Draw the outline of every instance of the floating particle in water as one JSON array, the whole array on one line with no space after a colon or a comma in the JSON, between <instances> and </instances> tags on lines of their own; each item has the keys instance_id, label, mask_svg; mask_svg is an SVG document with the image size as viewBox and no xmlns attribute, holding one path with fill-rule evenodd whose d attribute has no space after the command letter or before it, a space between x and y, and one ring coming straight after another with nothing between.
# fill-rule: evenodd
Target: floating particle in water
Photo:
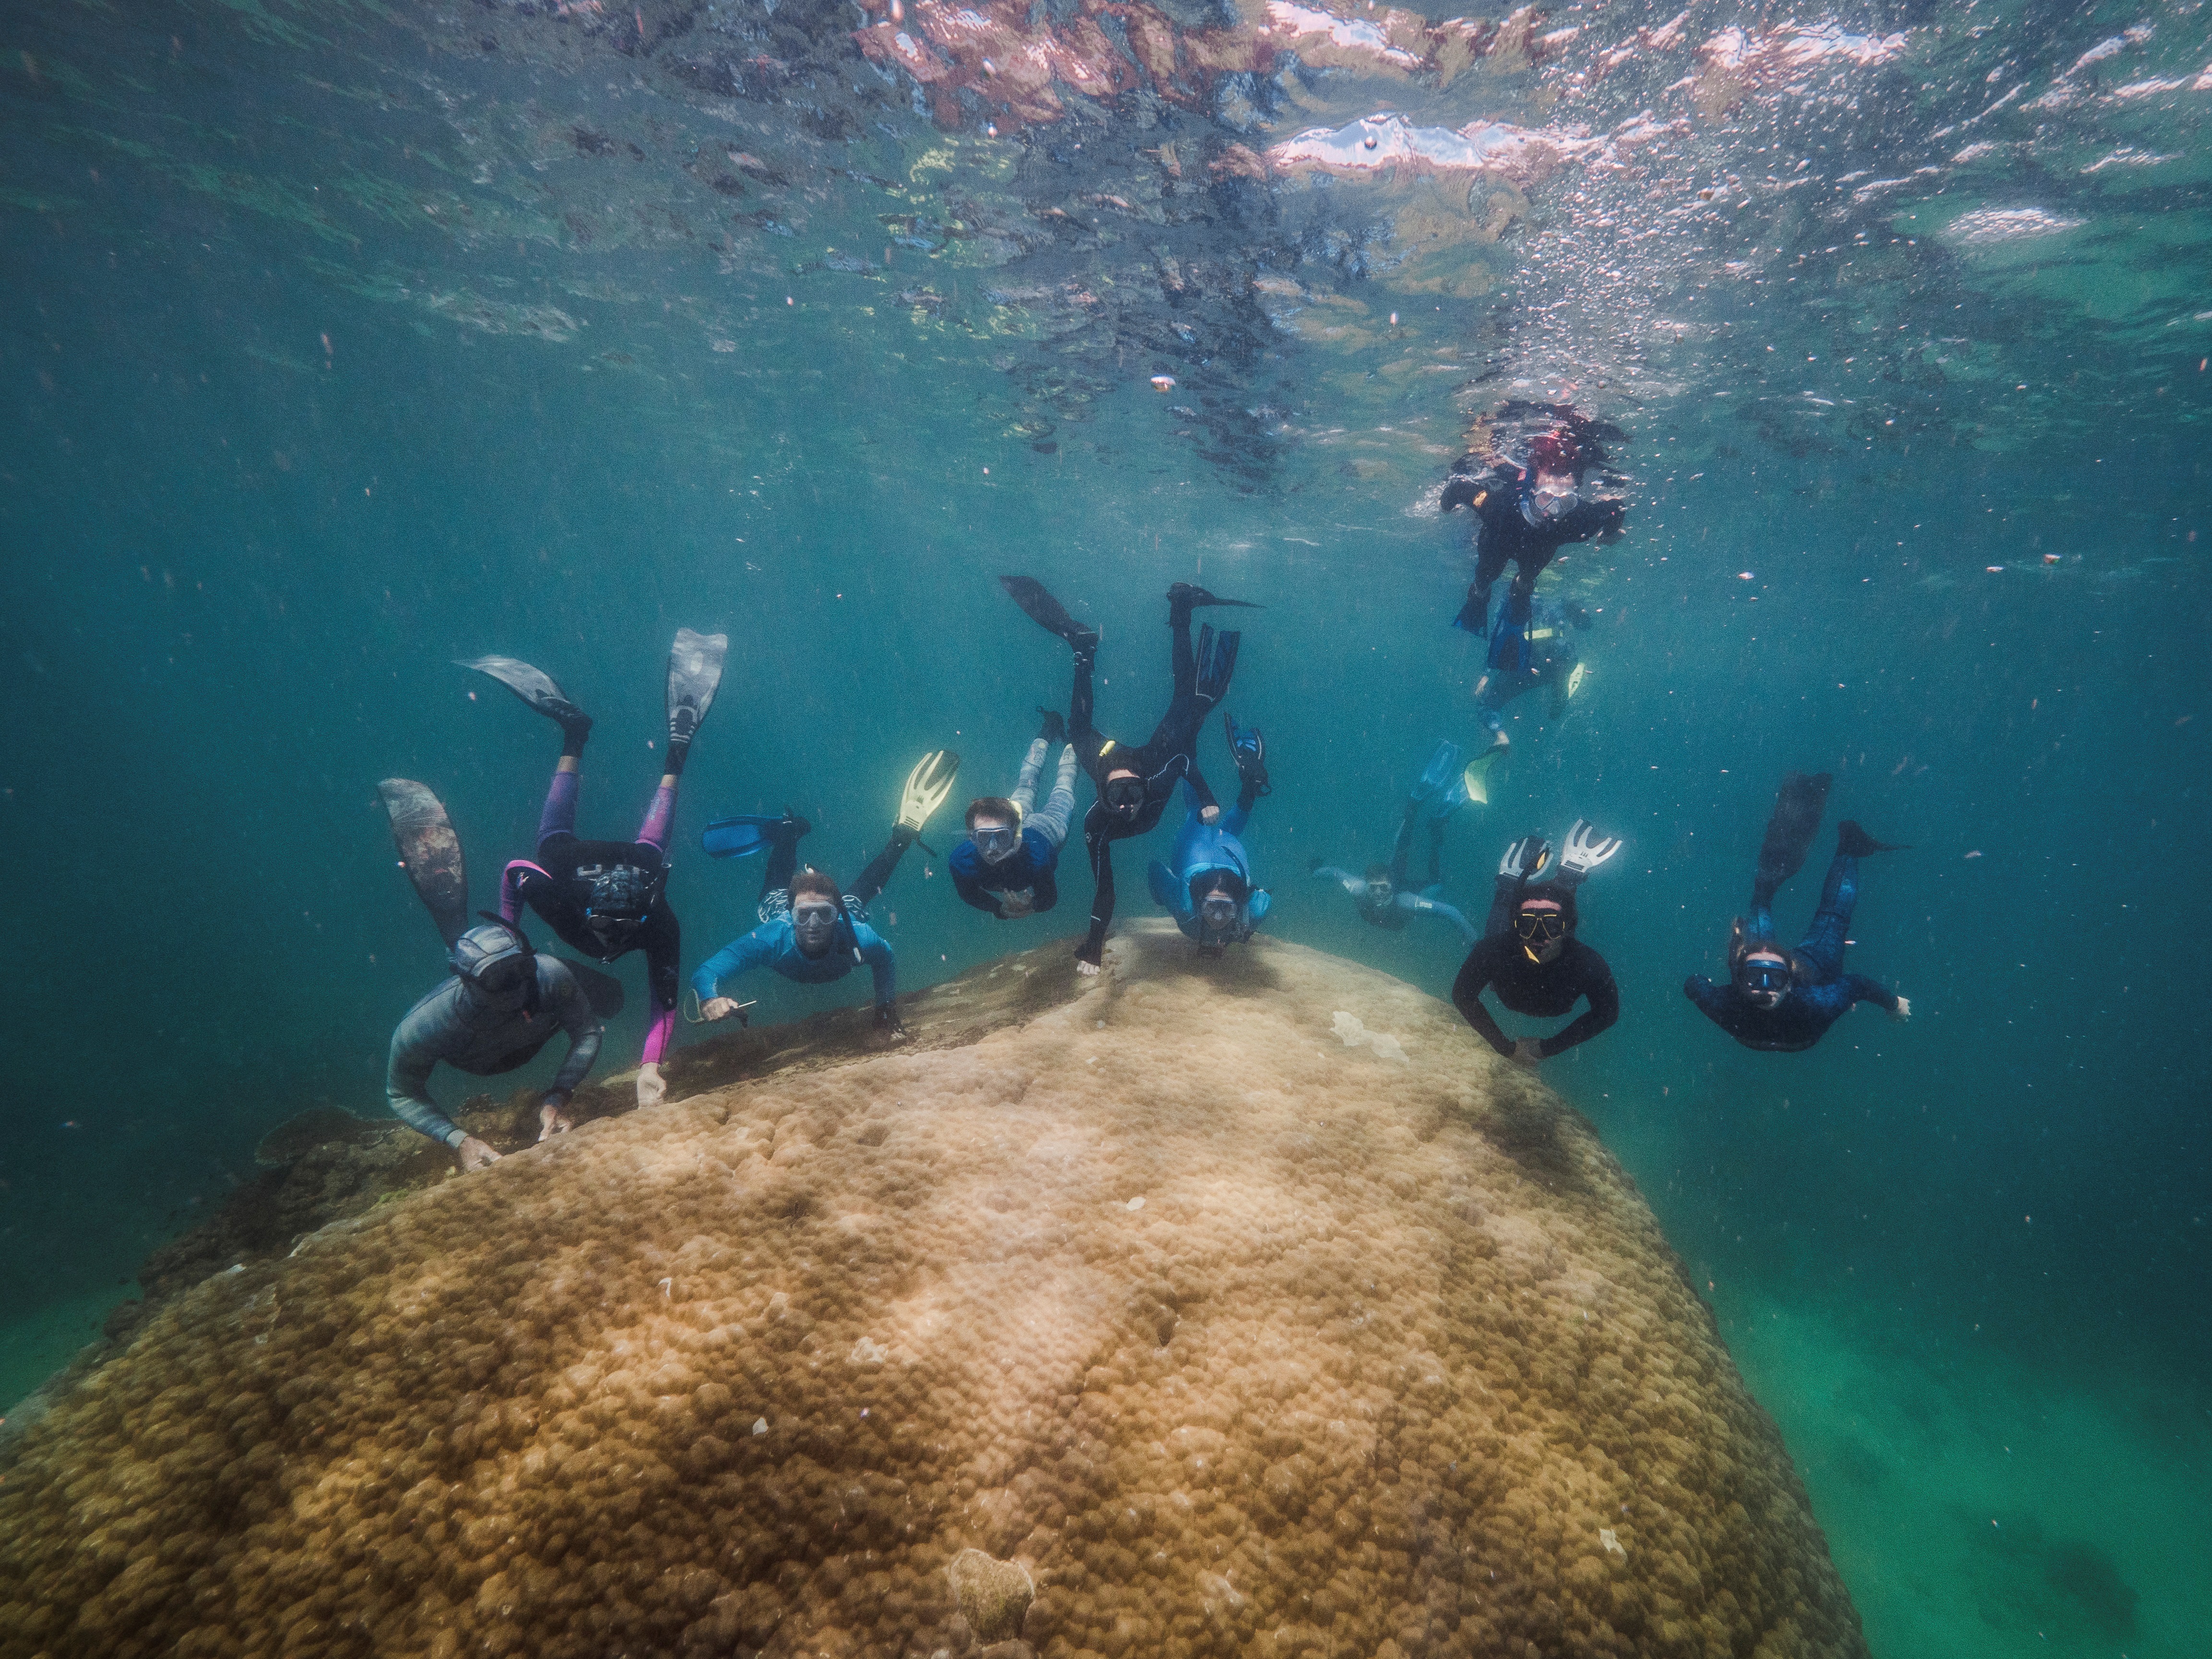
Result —
<instances>
[{"instance_id":1,"label":"floating particle in water","mask_svg":"<svg viewBox=\"0 0 2212 1659\"><path fill-rule=\"evenodd\" d=\"M1166 374L1158 374L1151 377L1151 384L1156 391L1164 393L1171 391L1177 383L1174 376Z\"/></svg>"}]
</instances>

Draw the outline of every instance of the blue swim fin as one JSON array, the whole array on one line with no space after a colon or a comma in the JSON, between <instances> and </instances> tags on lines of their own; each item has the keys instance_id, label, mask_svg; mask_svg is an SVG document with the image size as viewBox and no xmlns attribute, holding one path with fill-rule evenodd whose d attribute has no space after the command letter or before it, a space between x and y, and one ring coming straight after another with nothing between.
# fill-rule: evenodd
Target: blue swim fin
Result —
<instances>
[{"instance_id":1,"label":"blue swim fin","mask_svg":"<svg viewBox=\"0 0 2212 1659\"><path fill-rule=\"evenodd\" d=\"M708 823L702 834L702 846L709 856L720 859L745 857L771 846L777 838L777 831L794 822L787 816L740 816L722 818Z\"/></svg>"},{"instance_id":2,"label":"blue swim fin","mask_svg":"<svg viewBox=\"0 0 2212 1659\"><path fill-rule=\"evenodd\" d=\"M1439 743L1410 793L1410 799L1415 802L1426 802L1443 793L1448 793L1463 769L1462 750L1455 743L1447 740Z\"/></svg>"}]
</instances>

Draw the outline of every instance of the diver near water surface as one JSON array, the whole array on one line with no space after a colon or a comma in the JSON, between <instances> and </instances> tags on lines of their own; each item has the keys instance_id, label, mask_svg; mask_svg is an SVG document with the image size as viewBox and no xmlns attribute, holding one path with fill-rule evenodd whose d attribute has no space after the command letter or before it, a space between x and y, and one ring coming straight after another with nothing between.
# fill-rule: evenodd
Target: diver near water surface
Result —
<instances>
[{"instance_id":1,"label":"diver near water surface","mask_svg":"<svg viewBox=\"0 0 2212 1659\"><path fill-rule=\"evenodd\" d=\"M1535 580L1566 544L1619 536L1626 511L1621 501L1592 499L1584 494L1584 477L1592 470L1608 466L1600 435L1607 430L1565 409L1557 409L1558 422L1528 441L1524 457L1468 454L1455 465L1440 499L1443 512L1467 506L1474 513L1477 568L1455 626L1479 635L1486 629L1492 589L1509 562L1516 569L1510 592L1509 615L1516 623L1528 624Z\"/></svg>"},{"instance_id":2,"label":"diver near water surface","mask_svg":"<svg viewBox=\"0 0 2212 1659\"><path fill-rule=\"evenodd\" d=\"M957 892L966 903L1002 920L1015 920L1052 910L1058 902L1055 866L1073 817L1079 760L1059 713L1042 708L1043 724L1024 759L1014 790L1006 797L979 797L971 802L966 814L967 836L946 860ZM1042 808L1036 805L1036 791L1054 744L1062 744L1054 785Z\"/></svg>"},{"instance_id":3,"label":"diver near water surface","mask_svg":"<svg viewBox=\"0 0 2212 1659\"><path fill-rule=\"evenodd\" d=\"M1352 899L1363 920L1386 931L1402 931L1416 915L1435 915L1450 922L1471 947L1480 937L1459 909L1442 901L1441 850L1445 830L1453 816L1470 800L1462 750L1455 743L1440 742L1407 797L1389 864L1370 866L1363 877L1315 860L1310 873L1339 883ZM1428 829L1427 880L1418 891L1410 885L1410 862L1418 825Z\"/></svg>"},{"instance_id":4,"label":"diver near water surface","mask_svg":"<svg viewBox=\"0 0 2212 1659\"><path fill-rule=\"evenodd\" d=\"M1754 883L1751 916L1734 922L1729 950L1729 981L1719 987L1701 975L1686 979L1683 992L1708 1018L1748 1048L1792 1053L1813 1048L1832 1024L1860 1001L1878 1003L1899 1021L1911 1018L1910 1002L1870 978L1843 971L1843 962L1857 892L1859 857L1905 848L1877 842L1852 820L1839 823L1836 849L1813 922L1793 953L1776 945L1771 908L1775 891L1800 869L1824 812L1832 775L1786 774L1763 839Z\"/></svg>"},{"instance_id":5,"label":"diver near water surface","mask_svg":"<svg viewBox=\"0 0 2212 1659\"><path fill-rule=\"evenodd\" d=\"M1272 793L1263 736L1257 727L1240 726L1224 712L1224 731L1242 786L1235 807L1210 823L1203 816L1195 790L1186 782L1183 792L1186 817L1175 845L1172 865L1154 860L1148 866L1148 882L1153 898L1173 915L1180 930L1199 945L1200 955L1220 956L1227 945L1248 940L1271 908L1270 895L1253 884L1249 859L1240 837L1259 799Z\"/></svg>"},{"instance_id":6,"label":"diver near water surface","mask_svg":"<svg viewBox=\"0 0 2212 1659\"><path fill-rule=\"evenodd\" d=\"M514 658L488 656L458 664L499 680L531 708L561 727L563 746L542 810L535 859L512 861L502 877L499 911L510 922L519 921L524 904L537 912L570 947L605 963L638 950L646 954L652 1013L637 1076L636 1096L640 1106L655 1103L665 1095L659 1067L673 1030L679 991L680 927L665 897L668 847L681 775L692 742L712 703L721 677L727 637L681 629L669 656L666 691L668 742L663 775L633 842L586 841L574 835L582 752L593 723L546 673Z\"/></svg>"},{"instance_id":7,"label":"diver near water surface","mask_svg":"<svg viewBox=\"0 0 2212 1659\"><path fill-rule=\"evenodd\" d=\"M1178 581L1168 590L1169 625L1173 632L1173 692L1170 706L1146 744L1133 749L1102 736L1094 723L1094 675L1098 632L1076 621L1042 585L1026 576L1003 575L1000 581L1030 618L1068 643L1075 658L1067 734L1098 793L1084 819L1085 844L1096 884L1090 932L1076 952L1079 974L1097 975L1115 902L1110 844L1154 829L1178 782L1189 783L1201 822L1210 825L1220 817L1220 809L1195 760L1195 745L1205 720L1229 689L1241 635L1204 626L1195 649L1190 634L1191 611L1199 607L1228 605L1257 609L1248 602L1221 599L1196 586Z\"/></svg>"},{"instance_id":8,"label":"diver near water surface","mask_svg":"<svg viewBox=\"0 0 2212 1659\"><path fill-rule=\"evenodd\" d=\"M418 1000L402 1019L391 1039L386 1091L392 1112L410 1127L456 1150L464 1172L481 1169L500 1157L491 1146L454 1125L435 1103L428 1086L434 1068L441 1061L472 1076L499 1075L526 1065L558 1030L570 1037L569 1053L540 1100L540 1141L570 1127L565 1107L596 1060L603 1033L587 996L565 963L535 953L520 927L487 917L486 924L464 932L451 947L451 978Z\"/></svg>"},{"instance_id":9,"label":"diver near water surface","mask_svg":"<svg viewBox=\"0 0 2212 1659\"><path fill-rule=\"evenodd\" d=\"M779 818L729 818L708 826L704 845L715 856L738 856L769 847L758 908L760 925L703 962L690 977L703 1022L734 1016L748 1024L742 1006L721 990L721 982L764 967L796 983L823 984L839 981L865 962L872 971L875 1030L891 1043L906 1038L896 1011L896 965L892 946L868 924L868 905L882 893L901 859L950 793L959 763L958 755L942 750L923 757L908 775L891 836L849 891L841 894L834 879L811 866L799 867L798 845L811 827L805 819L788 813Z\"/></svg>"},{"instance_id":10,"label":"diver near water surface","mask_svg":"<svg viewBox=\"0 0 2212 1659\"><path fill-rule=\"evenodd\" d=\"M1531 1067L1600 1034L1617 1021L1620 1001L1612 972L1601 956L1575 936L1579 923L1575 890L1589 875L1618 854L1618 839L1600 839L1589 823L1578 819L1570 830L1550 880L1536 881L1551 864L1551 849L1539 835L1511 842L1500 862L1484 939L1470 951L1455 981L1451 1000L1474 1030L1501 1055ZM1550 1037L1508 1038L1480 1000L1485 987L1493 988L1502 1006L1515 1012L1537 1018L1561 1018L1586 999L1587 1011Z\"/></svg>"}]
</instances>

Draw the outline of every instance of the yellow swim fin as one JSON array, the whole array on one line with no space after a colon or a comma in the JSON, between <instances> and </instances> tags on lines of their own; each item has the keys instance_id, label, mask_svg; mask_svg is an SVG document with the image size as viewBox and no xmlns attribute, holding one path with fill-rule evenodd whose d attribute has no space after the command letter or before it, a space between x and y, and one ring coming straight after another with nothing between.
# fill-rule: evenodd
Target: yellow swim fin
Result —
<instances>
[{"instance_id":1,"label":"yellow swim fin","mask_svg":"<svg viewBox=\"0 0 2212 1659\"><path fill-rule=\"evenodd\" d=\"M1463 780L1468 800L1479 804L1488 805L1487 779L1492 769L1507 750L1508 745L1501 743L1494 745L1468 763L1463 773Z\"/></svg>"}]
</instances>

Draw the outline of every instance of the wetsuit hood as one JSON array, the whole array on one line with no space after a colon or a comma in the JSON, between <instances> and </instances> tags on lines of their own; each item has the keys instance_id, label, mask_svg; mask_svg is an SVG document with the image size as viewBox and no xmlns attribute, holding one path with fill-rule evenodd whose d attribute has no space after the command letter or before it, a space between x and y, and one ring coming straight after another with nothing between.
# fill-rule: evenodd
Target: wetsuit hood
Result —
<instances>
[{"instance_id":1,"label":"wetsuit hood","mask_svg":"<svg viewBox=\"0 0 2212 1659\"><path fill-rule=\"evenodd\" d=\"M485 911L483 924L465 932L449 951L449 965L472 1005L494 1012L508 1014L519 1011L536 1013L539 1002L536 956L530 941L519 926Z\"/></svg>"}]
</instances>

